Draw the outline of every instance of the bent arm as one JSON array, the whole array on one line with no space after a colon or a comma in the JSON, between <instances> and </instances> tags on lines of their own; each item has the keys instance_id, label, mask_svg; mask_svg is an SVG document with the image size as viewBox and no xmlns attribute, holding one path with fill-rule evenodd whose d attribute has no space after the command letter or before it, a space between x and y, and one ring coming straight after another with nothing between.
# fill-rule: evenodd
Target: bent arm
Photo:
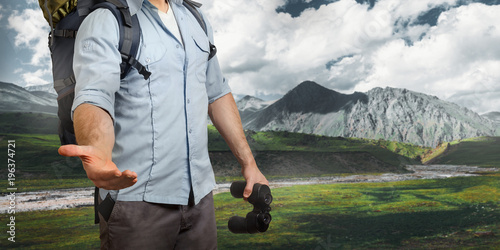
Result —
<instances>
[{"instance_id":1,"label":"bent arm","mask_svg":"<svg viewBox=\"0 0 500 250\"><path fill-rule=\"evenodd\" d=\"M137 182L137 174L128 170L121 172L112 161L112 150L115 142L113 121L114 107L114 96L120 85L120 54L117 48L119 41L119 28L116 19L109 10L99 9L94 11L84 20L79 29L75 42L75 49L73 65L76 80L73 118L74 122L76 138L79 145L66 145L59 148L60 155L80 158L88 177L98 187L110 190L122 189L132 185Z\"/></svg>"},{"instance_id":2,"label":"bent arm","mask_svg":"<svg viewBox=\"0 0 500 250\"><path fill-rule=\"evenodd\" d=\"M244 192L244 197L247 198L250 196L252 189L254 183L269 185L267 180L258 168L243 131L241 120L235 101L231 93L229 93L218 99L209 105L209 115L213 123L226 142L237 159L242 168L242 173L247 182L247 185Z\"/></svg>"}]
</instances>

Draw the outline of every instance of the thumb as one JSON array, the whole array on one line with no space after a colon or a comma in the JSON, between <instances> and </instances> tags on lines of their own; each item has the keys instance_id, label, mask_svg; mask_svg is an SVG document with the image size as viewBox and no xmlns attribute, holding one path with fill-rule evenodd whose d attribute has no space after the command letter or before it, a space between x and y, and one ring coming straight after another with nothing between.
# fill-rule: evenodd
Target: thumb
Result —
<instances>
[{"instance_id":1,"label":"thumb","mask_svg":"<svg viewBox=\"0 0 500 250\"><path fill-rule=\"evenodd\" d=\"M86 154L84 148L84 146L80 146L71 144L67 145L64 145L60 147L59 146L58 152L60 155L70 157L76 157L85 156Z\"/></svg>"},{"instance_id":2,"label":"thumb","mask_svg":"<svg viewBox=\"0 0 500 250\"><path fill-rule=\"evenodd\" d=\"M245 188L243 193L243 197L246 199L248 199L250 196L252 192L254 184L254 182L250 180L247 180Z\"/></svg>"},{"instance_id":3,"label":"thumb","mask_svg":"<svg viewBox=\"0 0 500 250\"><path fill-rule=\"evenodd\" d=\"M60 155L70 157L76 156L80 156L79 152L78 151L78 147L77 145L69 144L68 145L64 145L60 147L59 146L58 152Z\"/></svg>"}]
</instances>

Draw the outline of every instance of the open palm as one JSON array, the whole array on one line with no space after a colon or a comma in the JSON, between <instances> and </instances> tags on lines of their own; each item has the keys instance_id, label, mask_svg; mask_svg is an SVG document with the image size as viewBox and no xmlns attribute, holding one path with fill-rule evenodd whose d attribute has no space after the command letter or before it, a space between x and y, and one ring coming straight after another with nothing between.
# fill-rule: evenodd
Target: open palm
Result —
<instances>
[{"instance_id":1,"label":"open palm","mask_svg":"<svg viewBox=\"0 0 500 250\"><path fill-rule=\"evenodd\" d=\"M60 147L58 151L60 155L71 157L79 157L81 160L88 177L97 187L109 190L119 190L134 185L137 181L137 175L135 172L128 170L121 172L108 156L106 157L105 153L100 150L96 147L92 146L66 145Z\"/></svg>"}]
</instances>

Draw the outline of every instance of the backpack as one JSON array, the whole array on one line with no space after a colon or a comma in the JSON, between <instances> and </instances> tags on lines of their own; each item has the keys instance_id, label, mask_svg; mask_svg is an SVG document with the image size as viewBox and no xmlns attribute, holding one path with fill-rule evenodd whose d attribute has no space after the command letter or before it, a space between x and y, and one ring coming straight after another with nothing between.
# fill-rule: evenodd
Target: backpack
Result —
<instances>
[{"instance_id":1,"label":"backpack","mask_svg":"<svg viewBox=\"0 0 500 250\"><path fill-rule=\"evenodd\" d=\"M76 80L72 69L75 38L80 25L88 14L99 8L105 8L111 11L118 22L120 38L119 43L119 48L122 58L120 66L122 79L128 74L133 66L147 80L151 74L136 58L140 42L141 31L137 15L131 16L126 0L38 0L45 18L51 27L49 35L49 48L51 52L52 68L55 89L57 93L59 125L58 131L60 140L62 145L71 144L77 144L74 132L73 122L71 118L71 112L74 96L74 91ZM190 0L184 0L183 5L191 12L207 35L207 26L197 8L202 6L198 3ZM113 207L104 202L98 205L98 198L99 190L96 186L94 196L95 224L99 223L98 211L109 216ZM216 53L216 47L210 43L209 61Z\"/></svg>"},{"instance_id":2,"label":"backpack","mask_svg":"<svg viewBox=\"0 0 500 250\"><path fill-rule=\"evenodd\" d=\"M51 53L52 68L54 83L54 88L57 93L59 125L59 137L62 145L71 144L76 144L73 125L71 118L71 109L74 97L75 77L72 69L75 38L80 25L87 15L97 8L105 8L111 11L118 22L120 38L119 45L119 50L122 56L122 61L120 65L122 79L128 74L132 67L136 69L147 80L151 74L136 58L140 42L140 37L141 31L137 15L130 14L126 0L38 0L44 16L51 28L49 35L49 46ZM201 7L201 4L190 0L184 0L183 5L191 12L207 35L207 29L206 24L203 19L197 8ZM210 53L208 59L209 61L216 53L216 47L210 43Z\"/></svg>"}]
</instances>

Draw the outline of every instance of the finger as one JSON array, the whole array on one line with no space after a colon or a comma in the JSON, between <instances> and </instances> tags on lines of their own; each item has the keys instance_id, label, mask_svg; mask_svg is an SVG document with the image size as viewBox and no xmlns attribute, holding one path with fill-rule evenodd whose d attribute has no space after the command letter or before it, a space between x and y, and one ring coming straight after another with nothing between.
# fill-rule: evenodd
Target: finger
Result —
<instances>
[{"instance_id":1,"label":"finger","mask_svg":"<svg viewBox=\"0 0 500 250\"><path fill-rule=\"evenodd\" d=\"M88 166L84 166L85 169L87 173L88 178L92 180L93 181L105 181L103 182L114 180L118 178L122 177L123 173L116 168L112 168L104 169L101 167L97 167L90 165Z\"/></svg>"},{"instance_id":2,"label":"finger","mask_svg":"<svg viewBox=\"0 0 500 250\"><path fill-rule=\"evenodd\" d=\"M126 170L122 172L122 176L123 175L127 178L131 179L135 179L137 178L137 174L135 172L128 170Z\"/></svg>"},{"instance_id":3,"label":"finger","mask_svg":"<svg viewBox=\"0 0 500 250\"><path fill-rule=\"evenodd\" d=\"M264 177L264 179L258 182L261 184L269 186L269 184L268 180Z\"/></svg>"},{"instance_id":4,"label":"finger","mask_svg":"<svg viewBox=\"0 0 500 250\"><path fill-rule=\"evenodd\" d=\"M128 170L121 172L117 169L105 172L101 170L96 177L96 178L92 179L95 185L109 190L116 190L125 188L134 185L137 181L137 175L135 172Z\"/></svg>"},{"instance_id":5,"label":"finger","mask_svg":"<svg viewBox=\"0 0 500 250\"><path fill-rule=\"evenodd\" d=\"M247 183L244 190L243 195L244 199L247 199L251 194L253 189L254 183L252 180L247 180Z\"/></svg>"},{"instance_id":6,"label":"finger","mask_svg":"<svg viewBox=\"0 0 500 250\"><path fill-rule=\"evenodd\" d=\"M99 181L94 181L94 183L97 187L102 188L109 190L116 190L123 189L129 187L133 185L137 182L137 178L128 178L127 176L123 175L121 177L112 179L113 180Z\"/></svg>"}]
</instances>

